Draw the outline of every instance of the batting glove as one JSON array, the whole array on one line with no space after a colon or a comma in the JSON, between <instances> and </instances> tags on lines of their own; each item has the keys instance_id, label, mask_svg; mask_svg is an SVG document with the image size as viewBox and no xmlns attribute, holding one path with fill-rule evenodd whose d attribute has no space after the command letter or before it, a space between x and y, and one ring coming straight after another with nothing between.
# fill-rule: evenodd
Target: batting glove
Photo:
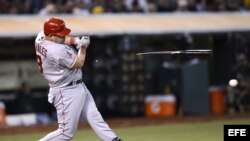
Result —
<instances>
[{"instance_id":1,"label":"batting glove","mask_svg":"<svg viewBox=\"0 0 250 141\"><path fill-rule=\"evenodd\" d=\"M74 44L75 44L77 49L84 48L86 48L87 49L90 43L90 36L86 35L81 37L76 37L75 40Z\"/></svg>"}]
</instances>

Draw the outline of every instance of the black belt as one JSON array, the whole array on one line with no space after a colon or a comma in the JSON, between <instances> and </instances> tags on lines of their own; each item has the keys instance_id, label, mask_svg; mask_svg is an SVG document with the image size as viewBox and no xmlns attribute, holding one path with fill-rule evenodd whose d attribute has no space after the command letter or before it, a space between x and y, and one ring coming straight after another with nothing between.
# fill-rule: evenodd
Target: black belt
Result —
<instances>
[{"instance_id":1,"label":"black belt","mask_svg":"<svg viewBox=\"0 0 250 141\"><path fill-rule=\"evenodd\" d=\"M65 86L70 86L78 84L84 82L82 81L84 80L80 79L76 81L72 81L67 85Z\"/></svg>"}]
</instances>

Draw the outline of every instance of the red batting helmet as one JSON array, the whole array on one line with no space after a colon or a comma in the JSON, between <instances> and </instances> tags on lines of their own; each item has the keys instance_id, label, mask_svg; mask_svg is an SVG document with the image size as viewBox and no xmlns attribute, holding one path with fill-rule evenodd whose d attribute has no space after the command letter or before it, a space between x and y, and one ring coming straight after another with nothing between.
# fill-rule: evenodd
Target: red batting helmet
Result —
<instances>
[{"instance_id":1,"label":"red batting helmet","mask_svg":"<svg viewBox=\"0 0 250 141\"><path fill-rule=\"evenodd\" d=\"M68 35L71 31L70 29L66 28L65 23L63 20L56 18L51 18L47 20L44 24L44 33L46 36L50 34L60 36L64 36Z\"/></svg>"}]
</instances>

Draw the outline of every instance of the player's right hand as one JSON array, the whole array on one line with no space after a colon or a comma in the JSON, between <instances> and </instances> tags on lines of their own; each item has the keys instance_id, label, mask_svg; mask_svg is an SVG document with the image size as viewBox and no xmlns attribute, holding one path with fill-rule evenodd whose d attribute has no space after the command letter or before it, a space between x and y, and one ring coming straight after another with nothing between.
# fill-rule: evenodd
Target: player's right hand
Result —
<instances>
[{"instance_id":1,"label":"player's right hand","mask_svg":"<svg viewBox=\"0 0 250 141\"><path fill-rule=\"evenodd\" d=\"M78 50L80 47L83 48L87 49L90 43L90 36L89 35L85 35L81 37L76 37L75 40L75 44Z\"/></svg>"}]
</instances>

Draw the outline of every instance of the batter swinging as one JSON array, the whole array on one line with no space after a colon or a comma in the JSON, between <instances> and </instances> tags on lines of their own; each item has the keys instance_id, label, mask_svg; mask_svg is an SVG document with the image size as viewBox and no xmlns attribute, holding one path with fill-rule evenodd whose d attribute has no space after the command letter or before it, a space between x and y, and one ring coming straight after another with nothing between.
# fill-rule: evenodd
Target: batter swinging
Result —
<instances>
[{"instance_id":1,"label":"batter swinging","mask_svg":"<svg viewBox=\"0 0 250 141\"><path fill-rule=\"evenodd\" d=\"M98 110L91 94L85 85L82 80L82 73L81 69L84 64L85 59L86 55L86 50L90 43L89 36L77 37L72 37L68 36L71 30L66 27L64 21L60 19L56 18L51 18L44 22L44 31L40 32L37 37L35 41L35 47L37 60L39 68L42 74L49 84L50 88L48 96L48 101L54 105L56 109L57 113L59 128L55 131L50 133L41 139L39 141L67 141L72 140L77 130L78 124L81 117L85 118L88 122L92 128L101 139L105 141L122 141L117 136L110 128L104 120ZM77 46L78 52L73 49L70 45L74 45L73 44Z\"/></svg>"}]
</instances>

